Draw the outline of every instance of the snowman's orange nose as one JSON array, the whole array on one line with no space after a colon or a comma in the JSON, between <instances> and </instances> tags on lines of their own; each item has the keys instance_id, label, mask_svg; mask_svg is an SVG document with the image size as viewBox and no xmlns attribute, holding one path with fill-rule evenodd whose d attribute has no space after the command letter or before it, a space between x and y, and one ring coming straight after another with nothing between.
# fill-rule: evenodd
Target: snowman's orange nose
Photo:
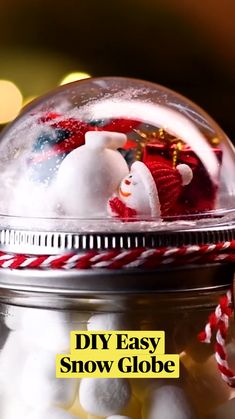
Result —
<instances>
[{"instance_id":1,"label":"snowman's orange nose","mask_svg":"<svg viewBox=\"0 0 235 419\"><path fill-rule=\"evenodd\" d=\"M130 185L132 183L130 181L126 179L124 182L126 185Z\"/></svg>"}]
</instances>

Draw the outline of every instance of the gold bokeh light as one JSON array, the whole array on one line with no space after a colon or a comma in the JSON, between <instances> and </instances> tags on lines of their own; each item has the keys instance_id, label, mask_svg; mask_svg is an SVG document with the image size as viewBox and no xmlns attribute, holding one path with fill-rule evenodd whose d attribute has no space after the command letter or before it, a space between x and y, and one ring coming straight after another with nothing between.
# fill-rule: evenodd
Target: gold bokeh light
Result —
<instances>
[{"instance_id":1,"label":"gold bokeh light","mask_svg":"<svg viewBox=\"0 0 235 419\"><path fill-rule=\"evenodd\" d=\"M88 78L92 77L91 76L91 75L85 72L73 72L68 74L61 80L60 85L68 84L69 83L80 80Z\"/></svg>"},{"instance_id":2,"label":"gold bokeh light","mask_svg":"<svg viewBox=\"0 0 235 419\"><path fill-rule=\"evenodd\" d=\"M18 87L12 82L8 80L0 80L0 124L4 124L7 123L11 121L17 116L21 109L23 100L22 95Z\"/></svg>"}]
</instances>

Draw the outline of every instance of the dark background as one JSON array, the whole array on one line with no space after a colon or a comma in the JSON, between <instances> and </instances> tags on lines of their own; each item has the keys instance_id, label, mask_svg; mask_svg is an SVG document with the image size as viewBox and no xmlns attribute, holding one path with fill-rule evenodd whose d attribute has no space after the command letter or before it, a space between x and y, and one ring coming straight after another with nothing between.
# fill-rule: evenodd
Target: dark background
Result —
<instances>
[{"instance_id":1,"label":"dark background","mask_svg":"<svg viewBox=\"0 0 235 419\"><path fill-rule=\"evenodd\" d=\"M57 86L65 74L74 71L85 71L94 76L129 76L148 80L159 83L178 91L195 101L215 118L231 138L235 138L235 99L234 95L235 81L235 0L120 0L46 0L1 0L0 9L0 79L8 79L16 83L25 98L39 95Z\"/></svg>"}]
</instances>

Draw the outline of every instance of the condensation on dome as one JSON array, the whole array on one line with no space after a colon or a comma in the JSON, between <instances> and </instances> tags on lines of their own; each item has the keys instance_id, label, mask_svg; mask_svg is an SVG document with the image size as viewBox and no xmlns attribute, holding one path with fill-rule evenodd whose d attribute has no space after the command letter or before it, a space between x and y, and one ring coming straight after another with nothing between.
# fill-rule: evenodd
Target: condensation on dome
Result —
<instances>
[{"instance_id":1,"label":"condensation on dome","mask_svg":"<svg viewBox=\"0 0 235 419\"><path fill-rule=\"evenodd\" d=\"M163 223L169 227L210 223L223 223L226 219L233 220L235 203L235 160L234 149L222 130L204 111L187 99L176 93L161 86L140 80L121 78L92 78L63 86L29 105L22 113L1 135L0 148L0 185L1 199L0 203L1 223L29 228L43 223L44 228L93 230L142 228L147 222L154 229L162 228Z\"/></svg>"}]
</instances>

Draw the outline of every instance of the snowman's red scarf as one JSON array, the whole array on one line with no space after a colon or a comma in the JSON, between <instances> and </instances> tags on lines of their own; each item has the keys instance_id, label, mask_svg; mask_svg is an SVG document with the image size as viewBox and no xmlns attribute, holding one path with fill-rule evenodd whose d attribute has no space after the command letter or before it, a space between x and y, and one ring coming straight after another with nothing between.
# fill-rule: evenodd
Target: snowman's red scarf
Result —
<instances>
[{"instance_id":1,"label":"snowman's red scarf","mask_svg":"<svg viewBox=\"0 0 235 419\"><path fill-rule=\"evenodd\" d=\"M137 214L136 210L129 207L124 203L117 197L115 197L109 200L109 204L112 214L122 219L127 220L128 220L137 216Z\"/></svg>"}]
</instances>

